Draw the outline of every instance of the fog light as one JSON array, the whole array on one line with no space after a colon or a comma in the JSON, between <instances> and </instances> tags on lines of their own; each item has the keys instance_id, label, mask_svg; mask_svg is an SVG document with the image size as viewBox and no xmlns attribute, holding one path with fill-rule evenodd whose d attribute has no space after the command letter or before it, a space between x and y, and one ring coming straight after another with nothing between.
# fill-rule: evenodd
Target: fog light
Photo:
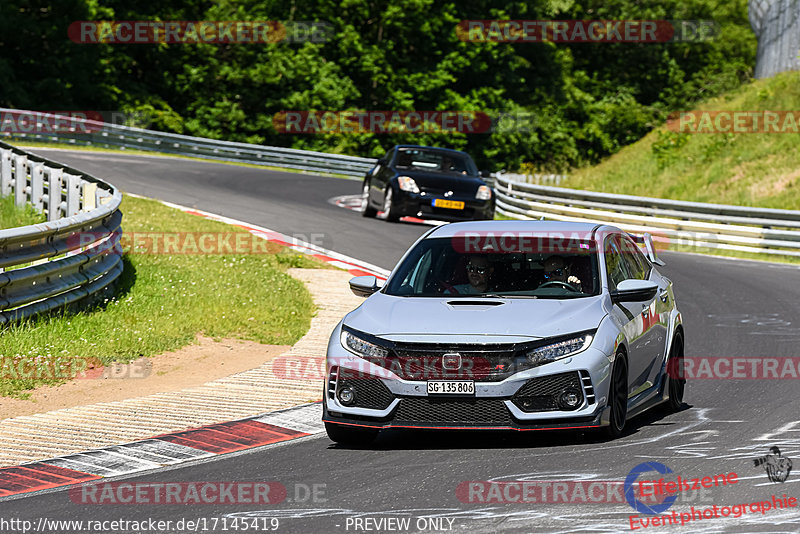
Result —
<instances>
[{"instance_id":1,"label":"fog light","mask_svg":"<svg viewBox=\"0 0 800 534\"><path fill-rule=\"evenodd\" d=\"M559 398L559 404L562 408L567 409L572 409L576 408L579 404L581 400L579 394L571 390L567 390L562 393Z\"/></svg>"},{"instance_id":2,"label":"fog light","mask_svg":"<svg viewBox=\"0 0 800 534\"><path fill-rule=\"evenodd\" d=\"M340 402L345 405L352 405L355 401L355 392L353 388L349 386L345 386L338 391L337 395Z\"/></svg>"}]
</instances>

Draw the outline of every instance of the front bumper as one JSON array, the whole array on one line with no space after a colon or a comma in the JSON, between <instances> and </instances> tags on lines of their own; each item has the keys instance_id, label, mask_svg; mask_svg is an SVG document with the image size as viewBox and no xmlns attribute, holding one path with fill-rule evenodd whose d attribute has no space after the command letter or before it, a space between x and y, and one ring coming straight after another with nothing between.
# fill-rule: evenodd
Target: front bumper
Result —
<instances>
[{"instance_id":1,"label":"front bumper","mask_svg":"<svg viewBox=\"0 0 800 534\"><path fill-rule=\"evenodd\" d=\"M490 200L479 200L472 197L460 197L454 196L446 197L432 193L412 193L400 190L394 201L397 212L402 216L409 216L427 219L450 221L477 220L489 220L494 218L494 194ZM464 202L465 207L461 209L453 209L432 206L432 201L438 198Z\"/></svg>"},{"instance_id":2,"label":"front bumper","mask_svg":"<svg viewBox=\"0 0 800 534\"><path fill-rule=\"evenodd\" d=\"M468 396L427 395L426 380L405 380L387 370L348 353L331 358L329 353L324 403L324 422L374 428L509 430L585 429L607 425L606 408L611 362L605 354L591 347L574 357L518 372L500 381L475 381L475 394ZM355 393L356 401L344 406L338 396L339 389L349 386ZM567 409L558 400L567 391L579 396L579 405Z\"/></svg>"},{"instance_id":3,"label":"front bumper","mask_svg":"<svg viewBox=\"0 0 800 534\"><path fill-rule=\"evenodd\" d=\"M602 409L598 409L597 415L566 420L553 419L549 420L538 420L534 423L517 420L512 417L506 422L482 423L443 422L407 421L391 417L383 418L376 418L348 415L328 410L327 403L323 403L323 422L366 428L385 429L393 428L439 430L512 430L519 431L542 430L570 430L599 428L608 424Z\"/></svg>"}]
</instances>

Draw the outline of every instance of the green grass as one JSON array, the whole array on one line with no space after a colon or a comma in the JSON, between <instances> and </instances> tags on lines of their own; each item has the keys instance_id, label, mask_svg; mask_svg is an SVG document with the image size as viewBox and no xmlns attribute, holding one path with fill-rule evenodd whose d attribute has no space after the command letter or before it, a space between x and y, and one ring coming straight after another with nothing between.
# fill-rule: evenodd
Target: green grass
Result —
<instances>
[{"instance_id":1,"label":"green grass","mask_svg":"<svg viewBox=\"0 0 800 534\"><path fill-rule=\"evenodd\" d=\"M616 193L695 201L789 209L800 209L800 133L745 134L696 134L672 132L661 127L596 166L574 170L563 186L567 187ZM777 111L800 110L800 72L787 72L770 79L760 80L698 106L701 110L741 110L748 111L771 110Z\"/></svg>"},{"instance_id":2,"label":"green grass","mask_svg":"<svg viewBox=\"0 0 800 534\"><path fill-rule=\"evenodd\" d=\"M86 361L123 362L176 349L193 342L198 332L216 338L229 336L271 344L293 344L308 330L314 307L311 297L301 282L286 274L287 267L323 267L321 262L271 244L269 254L211 255L190 254L170 255L128 253L120 289L114 298L104 304L104 308L40 318L4 328L0 337L2 372L0 379L0 395L25 397L25 390L47 383L57 383L57 378L32 379L15 377L11 362L17 370L20 362L43 369L80 369ZM208 220L166 207L155 201L125 196L122 204L124 232L229 232L239 230L226 224Z\"/></svg>"},{"instance_id":3,"label":"green grass","mask_svg":"<svg viewBox=\"0 0 800 534\"><path fill-rule=\"evenodd\" d=\"M36 212L29 204L22 207L17 207L13 196L0 197L0 229L5 229L34 224L47 221L43 213Z\"/></svg>"}]
</instances>

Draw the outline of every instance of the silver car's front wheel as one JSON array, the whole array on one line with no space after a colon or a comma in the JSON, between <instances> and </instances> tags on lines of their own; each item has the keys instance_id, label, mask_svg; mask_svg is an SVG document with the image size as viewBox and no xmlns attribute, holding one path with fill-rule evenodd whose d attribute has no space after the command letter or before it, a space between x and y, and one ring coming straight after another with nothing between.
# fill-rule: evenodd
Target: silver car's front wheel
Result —
<instances>
[{"instance_id":1,"label":"silver car's front wheel","mask_svg":"<svg viewBox=\"0 0 800 534\"><path fill-rule=\"evenodd\" d=\"M682 333L678 332L676 334L671 347L667 366L669 400L666 407L670 411L677 411L681 409L683 402L686 380L684 373L684 350Z\"/></svg>"},{"instance_id":2,"label":"silver car's front wheel","mask_svg":"<svg viewBox=\"0 0 800 534\"><path fill-rule=\"evenodd\" d=\"M609 394L608 405L610 409L609 425L605 429L605 434L611 438L617 438L622 434L626 422L627 412L627 397L628 371L626 359L623 353L618 352L614 361L611 382L609 386Z\"/></svg>"}]
</instances>

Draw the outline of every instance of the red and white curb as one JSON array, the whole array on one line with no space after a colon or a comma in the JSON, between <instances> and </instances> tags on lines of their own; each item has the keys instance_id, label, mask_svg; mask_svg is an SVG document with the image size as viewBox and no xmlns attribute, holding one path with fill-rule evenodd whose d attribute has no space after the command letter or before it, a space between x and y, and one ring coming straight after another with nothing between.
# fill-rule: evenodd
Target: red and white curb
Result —
<instances>
[{"instance_id":1,"label":"red and white curb","mask_svg":"<svg viewBox=\"0 0 800 534\"><path fill-rule=\"evenodd\" d=\"M216 424L158 436L148 439L25 464L14 467L0 468L0 501L17 495L73 485L97 479L133 474L201 459L292 440L320 433L324 430L321 403L314 403L266 414L252 418Z\"/></svg>"}]
</instances>

